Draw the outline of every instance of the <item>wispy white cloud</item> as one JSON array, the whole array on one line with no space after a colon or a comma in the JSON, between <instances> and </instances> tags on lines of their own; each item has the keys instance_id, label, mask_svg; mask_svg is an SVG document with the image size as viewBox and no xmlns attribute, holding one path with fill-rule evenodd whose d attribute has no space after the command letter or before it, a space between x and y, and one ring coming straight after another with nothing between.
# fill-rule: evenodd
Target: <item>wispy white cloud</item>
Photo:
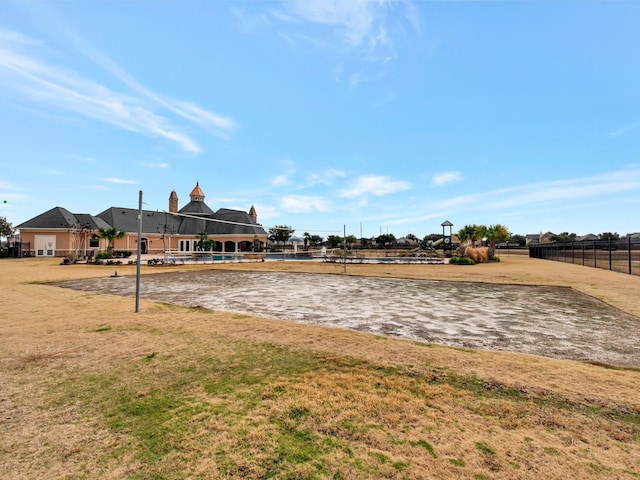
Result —
<instances>
[{"instance_id":1,"label":"wispy white cloud","mask_svg":"<svg viewBox=\"0 0 640 480\"><path fill-rule=\"evenodd\" d=\"M105 192L109 191L109 187L105 185L93 184L85 184L83 187L84 189L92 191Z\"/></svg>"},{"instance_id":2,"label":"wispy white cloud","mask_svg":"<svg viewBox=\"0 0 640 480\"><path fill-rule=\"evenodd\" d=\"M163 104L172 111L182 117L207 129L211 129L220 136L227 138L234 132L237 127L236 121L208 111L192 103L184 101L177 101L165 100Z\"/></svg>"},{"instance_id":3,"label":"wispy white cloud","mask_svg":"<svg viewBox=\"0 0 640 480\"><path fill-rule=\"evenodd\" d=\"M170 113L206 129L216 132L223 137L228 137L236 127L235 122L188 102L164 98L142 86L114 63L73 36L76 46L85 56L126 85L131 91L127 93L116 92L67 68L52 65L38 57L37 42L15 32L0 30L0 85L3 89L14 93L13 98L32 104L39 104L103 122L131 131L163 138L176 143L188 153L199 154L202 150L197 141L181 131L162 111Z\"/></svg>"},{"instance_id":4,"label":"wispy white cloud","mask_svg":"<svg viewBox=\"0 0 640 480\"><path fill-rule=\"evenodd\" d=\"M431 207L441 209L454 210L463 208L469 210L477 209L499 211L503 212L536 205L540 207L548 205L566 206L572 204L583 205L585 201L604 201L611 196L636 192L640 192L640 168L631 168L624 170L604 173L600 175L519 185L500 189L471 193L433 202Z\"/></svg>"},{"instance_id":5,"label":"wispy white cloud","mask_svg":"<svg viewBox=\"0 0 640 480\"><path fill-rule=\"evenodd\" d=\"M433 176L431 183L434 186L441 186L453 182L458 181L462 179L462 174L457 171L450 171L444 172Z\"/></svg>"},{"instance_id":6,"label":"wispy white cloud","mask_svg":"<svg viewBox=\"0 0 640 480\"><path fill-rule=\"evenodd\" d=\"M307 178L308 182L311 186L319 184L326 185L332 185L336 178L346 177L346 172L333 168L329 168L320 172L312 172L308 174Z\"/></svg>"},{"instance_id":7,"label":"wispy white cloud","mask_svg":"<svg viewBox=\"0 0 640 480\"><path fill-rule=\"evenodd\" d=\"M139 183L133 180L124 179L116 177L106 177L101 179L105 182L117 184L136 184Z\"/></svg>"},{"instance_id":8,"label":"wispy white cloud","mask_svg":"<svg viewBox=\"0 0 640 480\"><path fill-rule=\"evenodd\" d=\"M384 65L397 56L394 35L409 30L419 33L420 18L417 10L406 1L385 0L291 0L282 3L280 8L273 8L270 13L273 25L278 25L281 29L279 33L291 46L310 45L314 48L329 55L331 59L342 58L358 59L366 64ZM353 73L347 72L347 80L351 86L357 85L369 77L359 66ZM340 66L336 79L341 79L343 70L352 70L343 65L339 59Z\"/></svg>"},{"instance_id":9,"label":"wispy white cloud","mask_svg":"<svg viewBox=\"0 0 640 480\"><path fill-rule=\"evenodd\" d=\"M144 86L120 67L117 63L101 53L90 44L72 32L65 30L66 35L78 51L95 64L127 86L133 91L152 100L162 107L181 117L212 131L221 136L226 138L236 129L236 123L232 120L206 110L190 102L170 98L160 95Z\"/></svg>"},{"instance_id":10,"label":"wispy white cloud","mask_svg":"<svg viewBox=\"0 0 640 480\"><path fill-rule=\"evenodd\" d=\"M325 198L318 196L294 195L289 195L281 198L280 203L283 210L288 213L301 213L322 212L326 212L330 211L330 204Z\"/></svg>"},{"instance_id":11,"label":"wispy white cloud","mask_svg":"<svg viewBox=\"0 0 640 480\"><path fill-rule=\"evenodd\" d=\"M167 162L160 162L156 163L142 163L141 166L149 168L166 169L168 169L171 165Z\"/></svg>"},{"instance_id":12,"label":"wispy white cloud","mask_svg":"<svg viewBox=\"0 0 640 480\"><path fill-rule=\"evenodd\" d=\"M622 136L629 133L630 132L640 129L640 122L636 122L623 126L625 127L619 128L619 129L609 133L608 136L611 137L617 137Z\"/></svg>"},{"instance_id":13,"label":"wispy white cloud","mask_svg":"<svg viewBox=\"0 0 640 480\"><path fill-rule=\"evenodd\" d=\"M409 190L412 186L410 182L398 180L394 180L385 176L370 175L358 178L352 187L338 191L339 196L346 198L355 198L365 195L382 196L392 194L397 192Z\"/></svg>"},{"instance_id":14,"label":"wispy white cloud","mask_svg":"<svg viewBox=\"0 0 640 480\"><path fill-rule=\"evenodd\" d=\"M446 212L440 211L421 215L403 216L397 215L397 211L392 215L383 215L375 217L370 217L368 220L373 222L384 223L384 225L409 225L416 224L416 222L424 222L435 219L440 219L446 216Z\"/></svg>"},{"instance_id":15,"label":"wispy white cloud","mask_svg":"<svg viewBox=\"0 0 640 480\"><path fill-rule=\"evenodd\" d=\"M387 225L419 225L430 220L450 218L453 222L462 218L471 223L498 222L502 219L518 219L526 225L530 224L529 218L538 218L546 212L550 215L559 211L586 210L597 209L607 205L614 209L616 205L626 208L640 197L640 167L633 166L624 170L609 172L598 175L568 179L517 185L508 188L480 191L444 198L415 199L409 203L385 202L384 208L375 208L367 207L361 220L369 223Z\"/></svg>"},{"instance_id":16,"label":"wispy white cloud","mask_svg":"<svg viewBox=\"0 0 640 480\"><path fill-rule=\"evenodd\" d=\"M281 174L276 176L271 180L271 184L274 186L284 186L289 184L290 182L289 178L287 174Z\"/></svg>"},{"instance_id":17,"label":"wispy white cloud","mask_svg":"<svg viewBox=\"0 0 640 480\"><path fill-rule=\"evenodd\" d=\"M256 203L254 206L256 210L258 217L258 222L263 224L264 220L269 220L278 217L282 215L282 209L279 207L271 204L265 203Z\"/></svg>"},{"instance_id":18,"label":"wispy white cloud","mask_svg":"<svg viewBox=\"0 0 640 480\"><path fill-rule=\"evenodd\" d=\"M384 2L363 0L357 1L331 0L294 0L286 3L291 17L320 25L324 25L334 29L335 33L341 37L345 44L355 47L366 43L373 44L380 43L384 44L387 36L383 13L385 7Z\"/></svg>"},{"instance_id":19,"label":"wispy white cloud","mask_svg":"<svg viewBox=\"0 0 640 480\"><path fill-rule=\"evenodd\" d=\"M607 196L640 190L640 169L630 169L621 171L609 172L600 175L541 183L530 184L487 192L485 196L485 203L488 208L512 208L516 206L532 204L578 201L591 198L596 199L602 199Z\"/></svg>"},{"instance_id":20,"label":"wispy white cloud","mask_svg":"<svg viewBox=\"0 0 640 480\"><path fill-rule=\"evenodd\" d=\"M247 9L241 7L236 4L230 10L233 15L236 19L236 26L238 27L239 31L245 34L251 34L255 33L264 27L269 25L271 23L270 16L264 13L255 14L246 10Z\"/></svg>"}]
</instances>

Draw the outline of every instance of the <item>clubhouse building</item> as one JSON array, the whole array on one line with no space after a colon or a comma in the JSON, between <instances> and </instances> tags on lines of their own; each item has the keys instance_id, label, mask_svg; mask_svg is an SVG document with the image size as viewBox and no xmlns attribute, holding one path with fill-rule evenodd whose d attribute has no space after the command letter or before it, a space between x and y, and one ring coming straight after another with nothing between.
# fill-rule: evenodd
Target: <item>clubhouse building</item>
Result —
<instances>
[{"instance_id":1,"label":"clubhouse building","mask_svg":"<svg viewBox=\"0 0 640 480\"><path fill-rule=\"evenodd\" d=\"M256 210L252 205L248 212L220 207L215 213L204 201L205 196L198 182L190 194L190 202L178 210L178 197L174 189L170 194L168 211L142 211L141 254L192 253L201 250L202 239L215 241L212 251L228 253L263 251L267 241L267 233L257 221ZM61 207L55 207L17 226L25 255L44 257L62 256L91 257L100 251L107 250L108 240L98 237L99 229L108 230L113 228L125 234L120 238L113 239L113 251L137 251L138 231L138 209L111 207L96 215L72 213Z\"/></svg>"}]
</instances>

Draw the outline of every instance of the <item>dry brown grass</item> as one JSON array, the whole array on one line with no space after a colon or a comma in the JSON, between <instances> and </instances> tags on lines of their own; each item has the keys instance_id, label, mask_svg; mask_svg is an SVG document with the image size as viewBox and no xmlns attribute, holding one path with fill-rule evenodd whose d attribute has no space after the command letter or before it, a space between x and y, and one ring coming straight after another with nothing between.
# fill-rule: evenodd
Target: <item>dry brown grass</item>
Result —
<instances>
[{"instance_id":1,"label":"dry brown grass","mask_svg":"<svg viewBox=\"0 0 640 480\"><path fill-rule=\"evenodd\" d=\"M441 479L640 478L640 372L525 355L446 348L346 331L142 301L140 314L133 314L133 299L61 289L37 282L111 275L109 267L61 266L54 260L1 261L4 316L0 326L0 479L55 478L437 478ZM358 275L570 286L639 317L640 277L527 258L502 256L502 262L472 266L354 265L279 262L182 268L224 268L302 271ZM134 274L134 267L118 266L119 275ZM144 273L157 273L166 268L143 268Z\"/></svg>"},{"instance_id":2,"label":"dry brown grass","mask_svg":"<svg viewBox=\"0 0 640 480\"><path fill-rule=\"evenodd\" d=\"M485 263L489 261L488 247L465 247L464 255L472 259L476 263Z\"/></svg>"}]
</instances>

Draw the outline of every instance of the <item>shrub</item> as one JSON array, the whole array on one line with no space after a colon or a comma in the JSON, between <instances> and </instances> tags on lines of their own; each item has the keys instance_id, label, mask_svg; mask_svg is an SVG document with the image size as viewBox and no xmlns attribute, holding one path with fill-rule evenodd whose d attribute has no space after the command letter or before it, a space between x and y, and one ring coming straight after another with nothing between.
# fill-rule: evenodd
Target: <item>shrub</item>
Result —
<instances>
[{"instance_id":1,"label":"shrub","mask_svg":"<svg viewBox=\"0 0 640 480\"><path fill-rule=\"evenodd\" d=\"M449 262L450 264L467 265L474 265L476 262L472 259L468 257L459 257L455 256L450 258Z\"/></svg>"},{"instance_id":2,"label":"shrub","mask_svg":"<svg viewBox=\"0 0 640 480\"><path fill-rule=\"evenodd\" d=\"M99 260L112 258L112 255L107 251L104 251L96 253L95 257L94 257L96 261Z\"/></svg>"},{"instance_id":3,"label":"shrub","mask_svg":"<svg viewBox=\"0 0 640 480\"><path fill-rule=\"evenodd\" d=\"M132 255L132 251L126 250L119 250L113 252L113 256L117 258L127 258L131 256Z\"/></svg>"}]
</instances>

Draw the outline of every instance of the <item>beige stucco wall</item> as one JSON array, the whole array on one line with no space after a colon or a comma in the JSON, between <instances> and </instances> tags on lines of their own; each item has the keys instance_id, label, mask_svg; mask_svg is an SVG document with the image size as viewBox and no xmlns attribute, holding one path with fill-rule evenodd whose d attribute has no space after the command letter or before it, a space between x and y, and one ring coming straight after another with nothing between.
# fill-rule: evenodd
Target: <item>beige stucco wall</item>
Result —
<instances>
[{"instance_id":1,"label":"beige stucco wall","mask_svg":"<svg viewBox=\"0 0 640 480\"><path fill-rule=\"evenodd\" d=\"M163 240L162 234L143 234L142 237L147 239L148 254L161 254L167 251L177 252L180 251L180 241L189 241L192 247L189 251L193 251L193 244L200 239L194 235L172 235ZM135 253L137 250L137 233L133 234L127 234L124 238L115 240L114 245L114 250L129 250ZM226 242L232 242L236 243L245 242L253 243L254 239L254 235L221 235L207 237L223 245ZM266 235L259 235L258 240L264 244L266 241ZM226 252L231 252L227 248ZM166 241L166 250L164 245Z\"/></svg>"},{"instance_id":2,"label":"beige stucco wall","mask_svg":"<svg viewBox=\"0 0 640 480\"><path fill-rule=\"evenodd\" d=\"M35 248L36 236L43 235L55 236L55 256L63 257L72 253L74 249L73 234L67 230L55 229L21 229L20 236L23 243L30 243L30 255L36 255ZM173 235L164 240L161 234L143 234L143 238L147 239L148 254L161 254L165 252L165 240L167 244L167 251L179 251L180 240L188 240L192 245L199 240L197 236L183 235ZM114 240L114 250L130 250L134 255L137 251L137 232L135 233L127 233L123 238ZM81 255L85 254L90 255L107 249L108 243L105 239L99 239L99 248L90 248L89 241L91 234L87 234L79 243L79 250ZM245 241L251 243L255 240L253 235L223 235L219 236L211 236L208 238L222 244L230 241L236 243ZM259 235L257 240L266 244L266 235ZM234 250L225 249L225 252L233 252Z\"/></svg>"}]
</instances>

